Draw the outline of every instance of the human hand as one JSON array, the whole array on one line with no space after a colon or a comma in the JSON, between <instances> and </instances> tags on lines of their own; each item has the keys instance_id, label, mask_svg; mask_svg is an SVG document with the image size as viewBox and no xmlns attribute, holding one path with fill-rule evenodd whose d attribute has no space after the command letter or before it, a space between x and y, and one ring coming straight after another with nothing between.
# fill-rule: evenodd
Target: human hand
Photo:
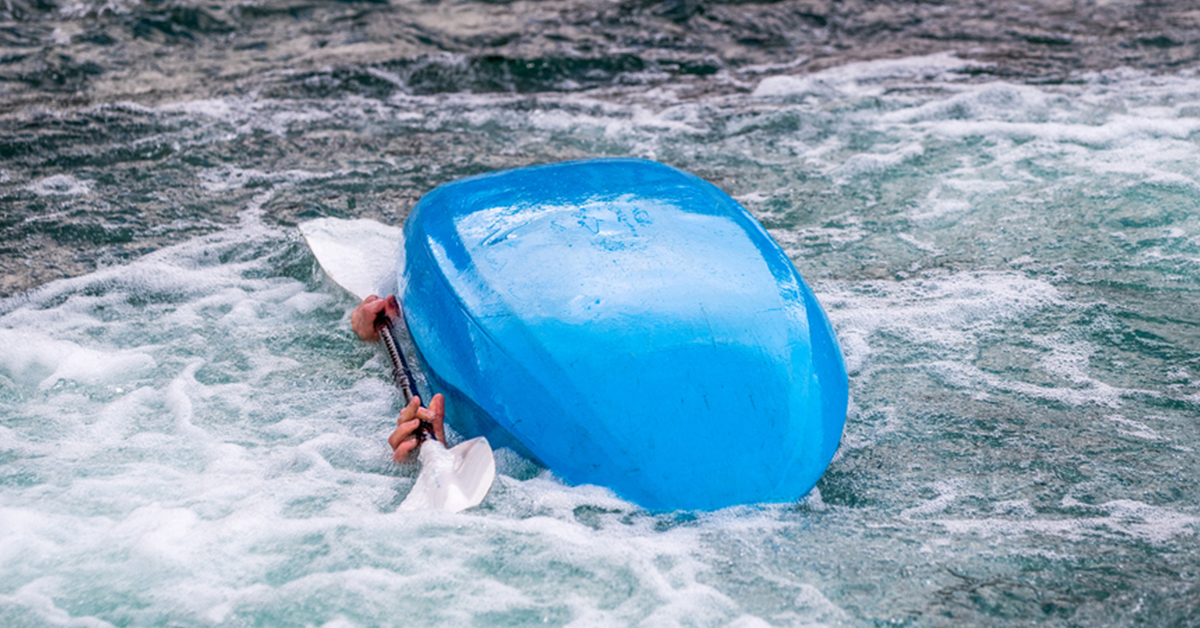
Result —
<instances>
[{"instance_id":1,"label":"human hand","mask_svg":"<svg viewBox=\"0 0 1200 628\"><path fill-rule=\"evenodd\" d=\"M388 442L394 451L393 459L397 462L403 462L412 450L416 448L418 444L417 436L421 420L427 421L433 425L434 435L439 442L445 444L444 421L444 396L440 394L435 394L428 409L420 406L420 397L414 396L410 402L400 413L396 428L388 438Z\"/></svg>"},{"instance_id":2,"label":"human hand","mask_svg":"<svg viewBox=\"0 0 1200 628\"><path fill-rule=\"evenodd\" d=\"M393 294L383 299L373 294L364 299L360 305L356 307L351 316L351 323L353 331L364 341L377 341L380 337L375 325L376 320L381 312L385 313L390 319L401 315L399 306Z\"/></svg>"}]
</instances>

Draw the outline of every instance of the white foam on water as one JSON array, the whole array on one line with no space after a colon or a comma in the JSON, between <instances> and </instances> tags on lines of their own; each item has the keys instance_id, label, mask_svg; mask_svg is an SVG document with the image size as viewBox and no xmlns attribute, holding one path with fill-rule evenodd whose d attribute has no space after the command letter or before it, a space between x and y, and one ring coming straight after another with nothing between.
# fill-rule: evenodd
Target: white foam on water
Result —
<instances>
[{"instance_id":1,"label":"white foam on water","mask_svg":"<svg viewBox=\"0 0 1200 628\"><path fill-rule=\"evenodd\" d=\"M1057 144L1073 144L1099 148L1111 148L1122 144L1126 149L1163 150L1162 140L1185 140L1200 128L1200 120L1182 119L1150 119L1132 116L1113 116L1107 121L1100 125L1073 123L1042 122L976 121L948 120L939 122L931 128L936 134L952 138L979 136L1024 140L1036 139ZM1111 164L1111 168L1120 168L1121 164ZM1141 140L1156 140L1151 142L1141 142Z\"/></svg>"},{"instance_id":2,"label":"white foam on water","mask_svg":"<svg viewBox=\"0 0 1200 628\"><path fill-rule=\"evenodd\" d=\"M976 389L982 385L985 390L1008 392L1029 398L1053 401L1072 406L1095 404L1111 408L1121 407L1123 398L1136 394L1154 395L1151 391L1115 387L1088 376L1076 378L1076 387L1039 385L1019 380L1009 379L984 371L972 365L954 361L929 362L926 367L930 373L936 374L941 381L952 387L962 389Z\"/></svg>"},{"instance_id":3,"label":"white foam on water","mask_svg":"<svg viewBox=\"0 0 1200 628\"><path fill-rule=\"evenodd\" d=\"M946 480L933 482L931 486L937 492L938 496L919 505L908 508L899 513L900 517L911 518L943 512L959 499L965 491L967 485L965 481L960 479Z\"/></svg>"},{"instance_id":4,"label":"white foam on water","mask_svg":"<svg viewBox=\"0 0 1200 628\"><path fill-rule=\"evenodd\" d=\"M1017 333L1029 343L1040 348L1035 364L1038 369L1063 381L1053 387L983 370L974 364L976 350L984 338L1046 312L1069 310L1072 306L1053 285L1016 273L1001 272L940 274L898 282L820 282L816 291L833 322L850 372L870 374L880 350L872 344L887 343L890 363L903 355L909 368L922 369L952 388L978 395L980 391L1006 392L1073 405L1093 404L1117 408L1125 398L1135 395L1155 397L1161 394L1151 390L1118 387L1104 381L1091 372L1090 359L1097 347L1071 333ZM903 338L903 346L895 346L893 338Z\"/></svg>"},{"instance_id":5,"label":"white foam on water","mask_svg":"<svg viewBox=\"0 0 1200 628\"><path fill-rule=\"evenodd\" d=\"M1106 418L1126 429L1119 429L1118 433L1125 436L1142 440L1154 441L1163 440L1163 437L1154 429L1142 422L1127 419L1119 415L1111 415Z\"/></svg>"},{"instance_id":6,"label":"white foam on water","mask_svg":"<svg viewBox=\"0 0 1200 628\"><path fill-rule=\"evenodd\" d=\"M923 252L935 255L941 255L943 250L930 243L924 242L909 234L897 234L898 238L908 243L917 249Z\"/></svg>"},{"instance_id":7,"label":"white foam on water","mask_svg":"<svg viewBox=\"0 0 1200 628\"><path fill-rule=\"evenodd\" d=\"M807 62L810 58L801 56L788 63L776 64L758 64L742 66L736 70L737 73L754 74L759 74L795 68L800 66Z\"/></svg>"},{"instance_id":8,"label":"white foam on water","mask_svg":"<svg viewBox=\"0 0 1200 628\"><path fill-rule=\"evenodd\" d=\"M899 433L904 424L899 409L893 406L873 407L870 412L860 412L852 398L847 418L847 428L844 433L838 450L833 460L835 464L841 456L850 451L868 448L879 443L890 436Z\"/></svg>"},{"instance_id":9,"label":"white foam on water","mask_svg":"<svg viewBox=\"0 0 1200 628\"><path fill-rule=\"evenodd\" d=\"M846 344L871 351L870 338L884 332L901 335L912 345L959 353L976 345L980 334L994 329L998 326L1049 307L1063 307L1066 303L1057 289L1051 284L1016 273L1002 272L968 272L964 273L935 273L901 282L887 281L821 281L814 287L837 331L839 339L846 338ZM848 356L857 364L867 364L869 354Z\"/></svg>"},{"instance_id":10,"label":"white foam on water","mask_svg":"<svg viewBox=\"0 0 1200 628\"><path fill-rule=\"evenodd\" d=\"M983 536L1044 535L1071 541L1079 541L1107 537L1130 538L1153 544L1166 544L1180 537L1196 536L1200 518L1163 507L1158 507L1132 500L1117 500L1093 506L1082 504L1065 497L1063 506L1091 511L1095 515L1060 519L1030 518L1015 520L994 518L984 519L935 519L931 521L953 534L973 534Z\"/></svg>"},{"instance_id":11,"label":"white foam on water","mask_svg":"<svg viewBox=\"0 0 1200 628\"><path fill-rule=\"evenodd\" d=\"M160 110L164 112L174 112L185 113L226 120L230 120L241 117L245 109L252 105L247 99L235 98L219 98L187 101L163 105Z\"/></svg>"},{"instance_id":12,"label":"white foam on water","mask_svg":"<svg viewBox=\"0 0 1200 628\"><path fill-rule=\"evenodd\" d=\"M37 386L43 390L65 380L89 384L98 384L122 380L131 375L143 375L154 369L156 363L152 356L143 351L127 351L123 350L101 351L91 349L69 341L48 340L41 334L4 329L0 329L0 346L7 347L0 359L0 374L16 381L27 381L37 378Z\"/></svg>"},{"instance_id":13,"label":"white foam on water","mask_svg":"<svg viewBox=\"0 0 1200 628\"><path fill-rule=\"evenodd\" d=\"M39 196L72 196L89 194L93 186L92 181L82 180L68 174L57 174L31 182L24 188Z\"/></svg>"},{"instance_id":14,"label":"white foam on water","mask_svg":"<svg viewBox=\"0 0 1200 628\"><path fill-rule=\"evenodd\" d=\"M955 535L976 535L981 537L1043 535L1070 541L1085 541L1103 538L1133 539L1154 544L1166 544L1180 537L1194 536L1200 529L1200 517L1127 499L1116 500L1096 505L1086 504L1068 496L1062 499L1060 508L1087 512L1081 516L1042 516L1026 499L992 502L990 509L996 516L985 518L955 517L933 517L968 499L978 500L982 495L968 489L966 480L946 480L932 482L929 487L937 492L937 497L902 511L899 517L917 522L931 523Z\"/></svg>"},{"instance_id":15,"label":"white foam on water","mask_svg":"<svg viewBox=\"0 0 1200 628\"><path fill-rule=\"evenodd\" d=\"M211 192L219 192L234 189L244 188L252 185L275 184L287 183L291 184L313 180L330 178L346 172L314 172L302 170L292 170L269 173L253 169L245 169L229 165L204 170L201 174L204 188Z\"/></svg>"},{"instance_id":16,"label":"white foam on water","mask_svg":"<svg viewBox=\"0 0 1200 628\"><path fill-rule=\"evenodd\" d=\"M134 3L130 0L105 0L101 2L74 1L63 4L58 9L63 16L70 19L75 19L93 15L99 17L109 13L116 15L128 14L131 10L130 6Z\"/></svg>"},{"instance_id":17,"label":"white foam on water","mask_svg":"<svg viewBox=\"0 0 1200 628\"><path fill-rule=\"evenodd\" d=\"M760 98L787 97L808 94L847 96L882 95L885 88L879 84L888 79L919 79L929 81L948 82L954 80L954 75L972 67L983 67L987 64L959 59L952 53L939 53L922 57L856 62L801 76L776 76L763 79L754 90L753 97Z\"/></svg>"},{"instance_id":18,"label":"white foam on water","mask_svg":"<svg viewBox=\"0 0 1200 628\"><path fill-rule=\"evenodd\" d=\"M947 86L950 96L943 98L938 98L882 114L879 120L884 123L912 123L928 121L961 120L1008 120L1052 116L1055 110L1069 104L1065 97L1033 86L1019 85L1003 82L992 82L981 84Z\"/></svg>"},{"instance_id":19,"label":"white foam on water","mask_svg":"<svg viewBox=\"0 0 1200 628\"><path fill-rule=\"evenodd\" d=\"M304 254L295 234L260 223L261 209L281 188L338 174L231 166L201 172L204 189L215 193L261 187L236 227L0 302L0 369L0 611L51 625L235 624L262 620L296 625L369 626L415 617L437 624L843 625L885 617L848 591L864 582L893 597L897 546L953 548L968 535L986 537L997 552L1057 554L1067 564L1094 548L1136 551L1142 542L1187 555L1197 527L1195 513L1138 499L1107 499L1090 506L1064 498L1061 519L1040 513L1030 500L995 493L938 468L913 473L882 450L916 430L937 430L924 397L948 394L1021 414L1031 399L1089 411L1127 446L1189 448L1177 437L1190 424L1150 418L1135 399L1163 397L1105 382L1094 365L1110 351L1086 333L1057 333L1051 323L1084 307L1053 275L999 270L959 252L961 232L939 232L942 221L985 221L988 203L1023 207L995 219L1014 221L1063 209L1055 194L1117 195L1143 185L1191 194L1196 176L1195 117L1174 125L1200 82L1113 75L1107 81L1044 88L958 81L964 61L940 55L763 80L757 91L686 104L669 90L631 89L620 105L604 94L396 96L369 104L395 131L480 131L514 152L555 142L603 154L677 157L713 168L753 210L789 211L770 232L797 260L821 246L832 278L813 283L836 328L851 376L850 426L834 464L842 479L807 497L798 514L783 507L743 508L696 516L648 514L600 488L565 486L546 473L527 479L532 465L513 461L481 508L461 515L399 516L393 511L415 476L415 466L393 466L385 440L398 411L380 353L354 343L346 322L352 301L313 277L277 275ZM227 99L171 105L151 112L205 121L203 132L167 140L204 142L332 120L349 123L369 117L361 100L315 102ZM944 271L936 263L894 282L855 276L863 250L886 266L891 255L955 256ZM860 571L831 569L823 582L799 569L810 542ZM907 486L936 482L937 497L917 504L879 494L891 475ZM980 351L993 346L1022 355L1025 374L980 366ZM1200 405L1190 370L1171 368L1172 403ZM897 207L874 189L894 176L924 182ZM1187 246L1195 225L1173 219L1150 228L1176 246ZM742 594L775 586L787 601L774 606ZM1031 248L1006 266L1044 266L1046 252ZM936 581L943 568L913 560L903 566ZM958 507L985 502L985 517L957 516ZM945 550L959 567L979 567L975 558ZM1100 226L1136 242L1135 227ZM1193 254L1161 245L1160 258ZM895 381L920 383L917 390L891 390ZM852 136L879 138L853 150ZM886 93L897 84L929 87Z\"/></svg>"},{"instance_id":20,"label":"white foam on water","mask_svg":"<svg viewBox=\"0 0 1200 628\"><path fill-rule=\"evenodd\" d=\"M768 230L774 240L787 250L801 250L818 245L828 245L834 247L842 247L861 241L869 235L867 231L852 222L842 227L811 227L800 229L772 229Z\"/></svg>"},{"instance_id":21,"label":"white foam on water","mask_svg":"<svg viewBox=\"0 0 1200 628\"><path fill-rule=\"evenodd\" d=\"M1116 71L1081 84L1044 87L967 81L961 72L982 65L943 54L924 57L856 63L802 76L779 76L763 79L754 95L717 96L703 102L681 101L675 89L628 87L567 94L512 95L506 94L443 94L419 97L398 90L385 102L354 96L315 105L306 101L232 98L167 105L158 111L206 117L219 124L210 132L243 135L261 131L279 133L323 119L349 124L381 116L414 130L454 131L466 128L511 139L505 151L563 142L606 154L657 157L675 154L678 143L698 144L698 160L721 159L731 155L790 168L815 167L822 175L842 184L912 168L912 164L928 156L932 144L987 139L979 149L988 159L967 159L962 168L944 178L945 186L1036 184L1045 176L1029 167L1030 160L1053 159L1092 178L1116 173L1130 178L1127 185L1195 186L1196 145L1187 139L1200 128L1200 118L1184 114L1200 92L1200 81L1188 77L1162 78ZM973 198L986 192L977 188L931 199L928 207L909 210L915 219L926 220L967 211ZM848 138L856 133L876 136L873 146L848 150ZM820 94L825 104L771 100L808 92ZM855 110L855 105L882 100L887 104ZM850 109L831 115L828 104Z\"/></svg>"},{"instance_id":22,"label":"white foam on water","mask_svg":"<svg viewBox=\"0 0 1200 628\"><path fill-rule=\"evenodd\" d=\"M915 143L909 143L895 148L888 153L857 153L846 159L840 164L832 168L829 174L836 182L843 184L848 183L852 180L867 175L876 175L895 168L909 162L923 155L925 150L921 144Z\"/></svg>"},{"instance_id":23,"label":"white foam on water","mask_svg":"<svg viewBox=\"0 0 1200 628\"><path fill-rule=\"evenodd\" d=\"M304 255L297 235L265 226L252 215L240 225L80 277L57 281L0 303L0 341L21 349L2 353L0 368L5 418L0 430L0 455L19 457L2 469L25 472L25 481L0 484L0 582L11 583L0 597L0 610L51 625L90 626L165 622L234 623L268 615L283 623L370 626L409 616L444 624L545 621L583 626L643 623L658 625L758 624L763 620L707 579L714 557L703 541L710 530L771 529L771 512L715 513L677 526L595 487L568 487L546 474L524 481L502 476L481 509L460 515L394 513L416 470L392 465L386 442L398 405L375 351L354 341L346 322L352 301L329 286L273 275L274 257ZM788 621L839 617L840 609L813 587L799 594Z\"/></svg>"}]
</instances>

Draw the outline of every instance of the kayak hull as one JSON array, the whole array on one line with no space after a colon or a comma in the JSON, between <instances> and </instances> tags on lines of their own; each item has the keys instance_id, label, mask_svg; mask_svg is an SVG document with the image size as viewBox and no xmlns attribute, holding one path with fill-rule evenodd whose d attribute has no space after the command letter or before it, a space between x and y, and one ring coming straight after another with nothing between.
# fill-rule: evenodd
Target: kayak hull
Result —
<instances>
[{"instance_id":1,"label":"kayak hull","mask_svg":"<svg viewBox=\"0 0 1200 628\"><path fill-rule=\"evenodd\" d=\"M847 404L847 379L842 357L828 319L786 255L742 207L708 182L667 166L643 160L605 159L538 166L472 177L442 185L422 198L408 219L398 266L399 288L412 337L435 379L472 404L476 418L512 435L530 453L570 483L602 485L652 510L715 509L736 504L793 501L811 490L830 461L841 436Z\"/></svg>"}]
</instances>

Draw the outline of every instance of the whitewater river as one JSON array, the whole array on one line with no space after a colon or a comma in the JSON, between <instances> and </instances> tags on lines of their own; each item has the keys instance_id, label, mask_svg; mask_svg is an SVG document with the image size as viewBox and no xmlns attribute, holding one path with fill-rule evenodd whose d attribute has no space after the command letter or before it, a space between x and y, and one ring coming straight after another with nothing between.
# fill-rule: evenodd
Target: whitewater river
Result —
<instances>
[{"instance_id":1,"label":"whitewater river","mask_svg":"<svg viewBox=\"0 0 1200 628\"><path fill-rule=\"evenodd\" d=\"M674 73L641 62L554 70L554 84L463 91L420 88L473 65L448 53L405 64L247 70L226 93L81 103L21 101L5 113L0 168L0 236L8 293L0 301L0 623L9 626L323 626L434 625L709 626L1198 625L1200 612L1200 78L1186 69L1157 73L1135 68L1085 70L1051 86L996 76L990 61L944 52L799 71L787 62ZM392 464L385 440L400 405L382 351L357 341L348 328L354 300L323 277L294 225L308 217L361 215L400 225L417 198L442 181L499 168L590 156L637 156L665 162L710 180L748 207L789 254L833 320L850 373L850 411L839 451L816 490L797 501L692 513L648 513L600 488L567 486L543 469L501 450L496 486L481 507L458 515L396 513L417 468ZM741 447L738 430L712 436Z\"/></svg>"}]
</instances>

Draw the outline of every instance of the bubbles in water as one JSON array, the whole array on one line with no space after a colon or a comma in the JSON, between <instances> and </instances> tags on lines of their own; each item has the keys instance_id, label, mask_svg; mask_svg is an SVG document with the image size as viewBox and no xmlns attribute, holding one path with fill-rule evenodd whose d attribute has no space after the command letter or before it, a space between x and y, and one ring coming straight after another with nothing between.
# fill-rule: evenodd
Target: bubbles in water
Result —
<instances>
[{"instance_id":1,"label":"bubbles in water","mask_svg":"<svg viewBox=\"0 0 1200 628\"><path fill-rule=\"evenodd\" d=\"M570 94L472 94L238 98L102 110L135 139L106 140L88 173L33 176L23 169L4 181L23 200L59 204L36 216L41 225L61 225L56 211L111 216L76 205L120 197L128 171L95 164L152 144L167 173L164 207L198 206L146 231L179 229L181 242L0 300L0 537L0 615L42 623L379 625L406 616L443 624L829 625L1024 622L1116 624L1187 617L1200 504L1195 485L1198 391L1192 282L1197 258L1195 79L1115 73L1048 88L961 80L969 62L939 56L832 69L802 80L780 77L696 102L665 89L619 88ZM569 487L511 452L499 451L500 479L481 508L461 515L396 516L416 468L393 465L384 441L399 409L380 353L353 340L346 320L353 302L322 278L289 221L350 212L400 222L411 200L443 179L500 167L597 154L657 157L711 179L746 203L793 258L832 317L851 372L852 405L843 445L817 492L797 504L749 506L713 513L648 513L596 487Z\"/></svg>"}]
</instances>

